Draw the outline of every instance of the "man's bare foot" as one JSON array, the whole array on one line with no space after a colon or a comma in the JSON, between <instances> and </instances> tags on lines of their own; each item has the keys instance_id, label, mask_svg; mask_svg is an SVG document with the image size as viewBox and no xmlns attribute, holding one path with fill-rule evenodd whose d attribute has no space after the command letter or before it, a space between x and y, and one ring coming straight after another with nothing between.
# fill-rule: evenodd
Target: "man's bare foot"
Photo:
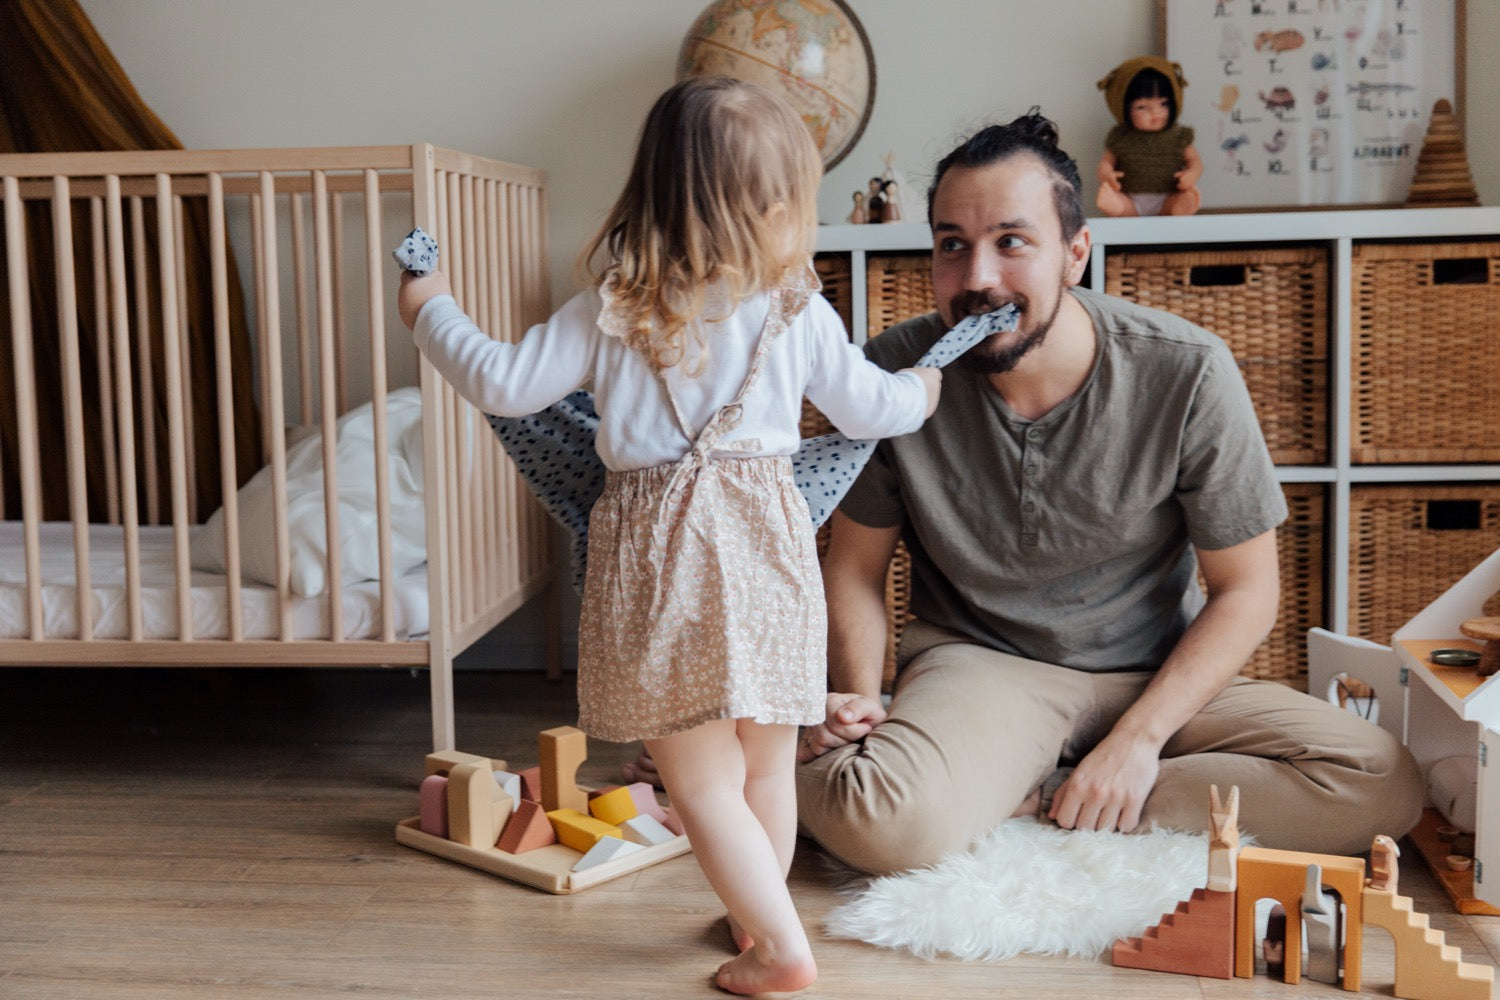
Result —
<instances>
[{"instance_id":1,"label":"man's bare foot","mask_svg":"<svg viewBox=\"0 0 1500 1000\"><path fill-rule=\"evenodd\" d=\"M754 943L753 937L746 931L732 915L726 915L730 933L737 954L743 953L753 947Z\"/></svg>"},{"instance_id":2,"label":"man's bare foot","mask_svg":"<svg viewBox=\"0 0 1500 1000\"><path fill-rule=\"evenodd\" d=\"M748 995L771 992L793 992L808 988L815 980L818 973L811 954L806 952L788 961L772 962L758 954L758 949L754 947L719 967L715 980L718 987L730 993Z\"/></svg>"},{"instance_id":3,"label":"man's bare foot","mask_svg":"<svg viewBox=\"0 0 1500 1000\"><path fill-rule=\"evenodd\" d=\"M642 749L636 759L627 763L622 766L622 775L626 784L641 782L647 783L658 789L663 787L661 779L654 762L646 750Z\"/></svg>"},{"instance_id":4,"label":"man's bare foot","mask_svg":"<svg viewBox=\"0 0 1500 1000\"><path fill-rule=\"evenodd\" d=\"M1032 817L1038 816L1041 802L1041 786L1038 786L1020 803L1009 818Z\"/></svg>"}]
</instances>

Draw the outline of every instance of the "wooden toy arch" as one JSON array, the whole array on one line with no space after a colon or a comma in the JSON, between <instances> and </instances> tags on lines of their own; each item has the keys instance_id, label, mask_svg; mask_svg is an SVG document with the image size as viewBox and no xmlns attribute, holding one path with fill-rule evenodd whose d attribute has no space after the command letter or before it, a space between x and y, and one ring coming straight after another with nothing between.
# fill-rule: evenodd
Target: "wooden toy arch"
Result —
<instances>
[{"instance_id":1,"label":"wooden toy arch","mask_svg":"<svg viewBox=\"0 0 1500 1000\"><path fill-rule=\"evenodd\" d=\"M1343 989L1352 992L1359 992L1362 955L1362 897L1366 867L1361 859L1245 846L1240 852L1238 862L1235 931L1235 975L1242 978L1251 978L1254 972L1255 903L1259 898L1270 898L1280 902L1286 913L1285 983L1297 984L1301 977L1301 948L1292 944L1300 941L1302 933L1301 902L1308 866L1315 863L1322 868L1322 884L1338 892L1345 909L1343 959Z\"/></svg>"}]
</instances>

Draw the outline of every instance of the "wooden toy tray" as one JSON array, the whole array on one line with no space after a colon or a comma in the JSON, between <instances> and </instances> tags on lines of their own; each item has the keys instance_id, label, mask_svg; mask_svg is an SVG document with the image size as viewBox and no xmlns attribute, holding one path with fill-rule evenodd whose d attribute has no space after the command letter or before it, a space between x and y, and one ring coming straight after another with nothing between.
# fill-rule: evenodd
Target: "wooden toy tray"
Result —
<instances>
[{"instance_id":1,"label":"wooden toy tray","mask_svg":"<svg viewBox=\"0 0 1500 1000\"><path fill-rule=\"evenodd\" d=\"M580 872L570 871L581 856L580 852L561 844L553 844L520 854L513 854L494 848L476 848L422 832L417 816L397 823L394 834L398 843L462 864L555 894L570 894L687 853L691 850L686 836L680 835L667 842L655 845Z\"/></svg>"}]
</instances>

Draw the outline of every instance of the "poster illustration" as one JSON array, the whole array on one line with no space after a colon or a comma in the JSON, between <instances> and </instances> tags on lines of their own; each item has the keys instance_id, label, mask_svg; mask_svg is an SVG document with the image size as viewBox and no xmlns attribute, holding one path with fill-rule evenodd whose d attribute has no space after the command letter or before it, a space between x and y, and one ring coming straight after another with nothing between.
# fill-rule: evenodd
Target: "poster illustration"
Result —
<instances>
[{"instance_id":1,"label":"poster illustration","mask_svg":"<svg viewBox=\"0 0 1500 1000\"><path fill-rule=\"evenodd\" d=\"M1187 83L1180 120L1196 129L1195 145L1205 165L1200 187L1205 208L1394 204L1405 199L1435 101L1445 97L1459 105L1456 41L1464 0L1165 0L1166 57L1181 64Z\"/></svg>"}]
</instances>

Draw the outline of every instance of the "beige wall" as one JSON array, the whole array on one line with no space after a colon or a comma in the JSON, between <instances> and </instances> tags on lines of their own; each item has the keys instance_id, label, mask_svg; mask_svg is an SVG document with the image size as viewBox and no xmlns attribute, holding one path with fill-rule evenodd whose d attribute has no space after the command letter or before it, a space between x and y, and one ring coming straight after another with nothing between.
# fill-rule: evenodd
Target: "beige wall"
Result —
<instances>
[{"instance_id":1,"label":"beige wall","mask_svg":"<svg viewBox=\"0 0 1500 1000\"><path fill-rule=\"evenodd\" d=\"M594 0L82 0L83 6L150 105L190 147L380 144L426 141L544 168L551 175L553 296L560 301L576 288L571 263L621 185L640 122L654 96L670 83L682 34L708 0L658 0L649 4ZM824 221L841 221L853 191L879 169L888 150L919 192L931 165L962 133L1038 105L1062 127L1064 144L1080 159L1087 180L1110 120L1094 81L1123 58L1155 50L1155 0L851 0L875 51L878 75L876 107L861 142L826 179L820 203ZM1467 117L1472 168L1485 203L1500 201L1500 152L1495 141L1500 68L1489 54L1500 37L1500 3L1469 0Z\"/></svg>"}]
</instances>

